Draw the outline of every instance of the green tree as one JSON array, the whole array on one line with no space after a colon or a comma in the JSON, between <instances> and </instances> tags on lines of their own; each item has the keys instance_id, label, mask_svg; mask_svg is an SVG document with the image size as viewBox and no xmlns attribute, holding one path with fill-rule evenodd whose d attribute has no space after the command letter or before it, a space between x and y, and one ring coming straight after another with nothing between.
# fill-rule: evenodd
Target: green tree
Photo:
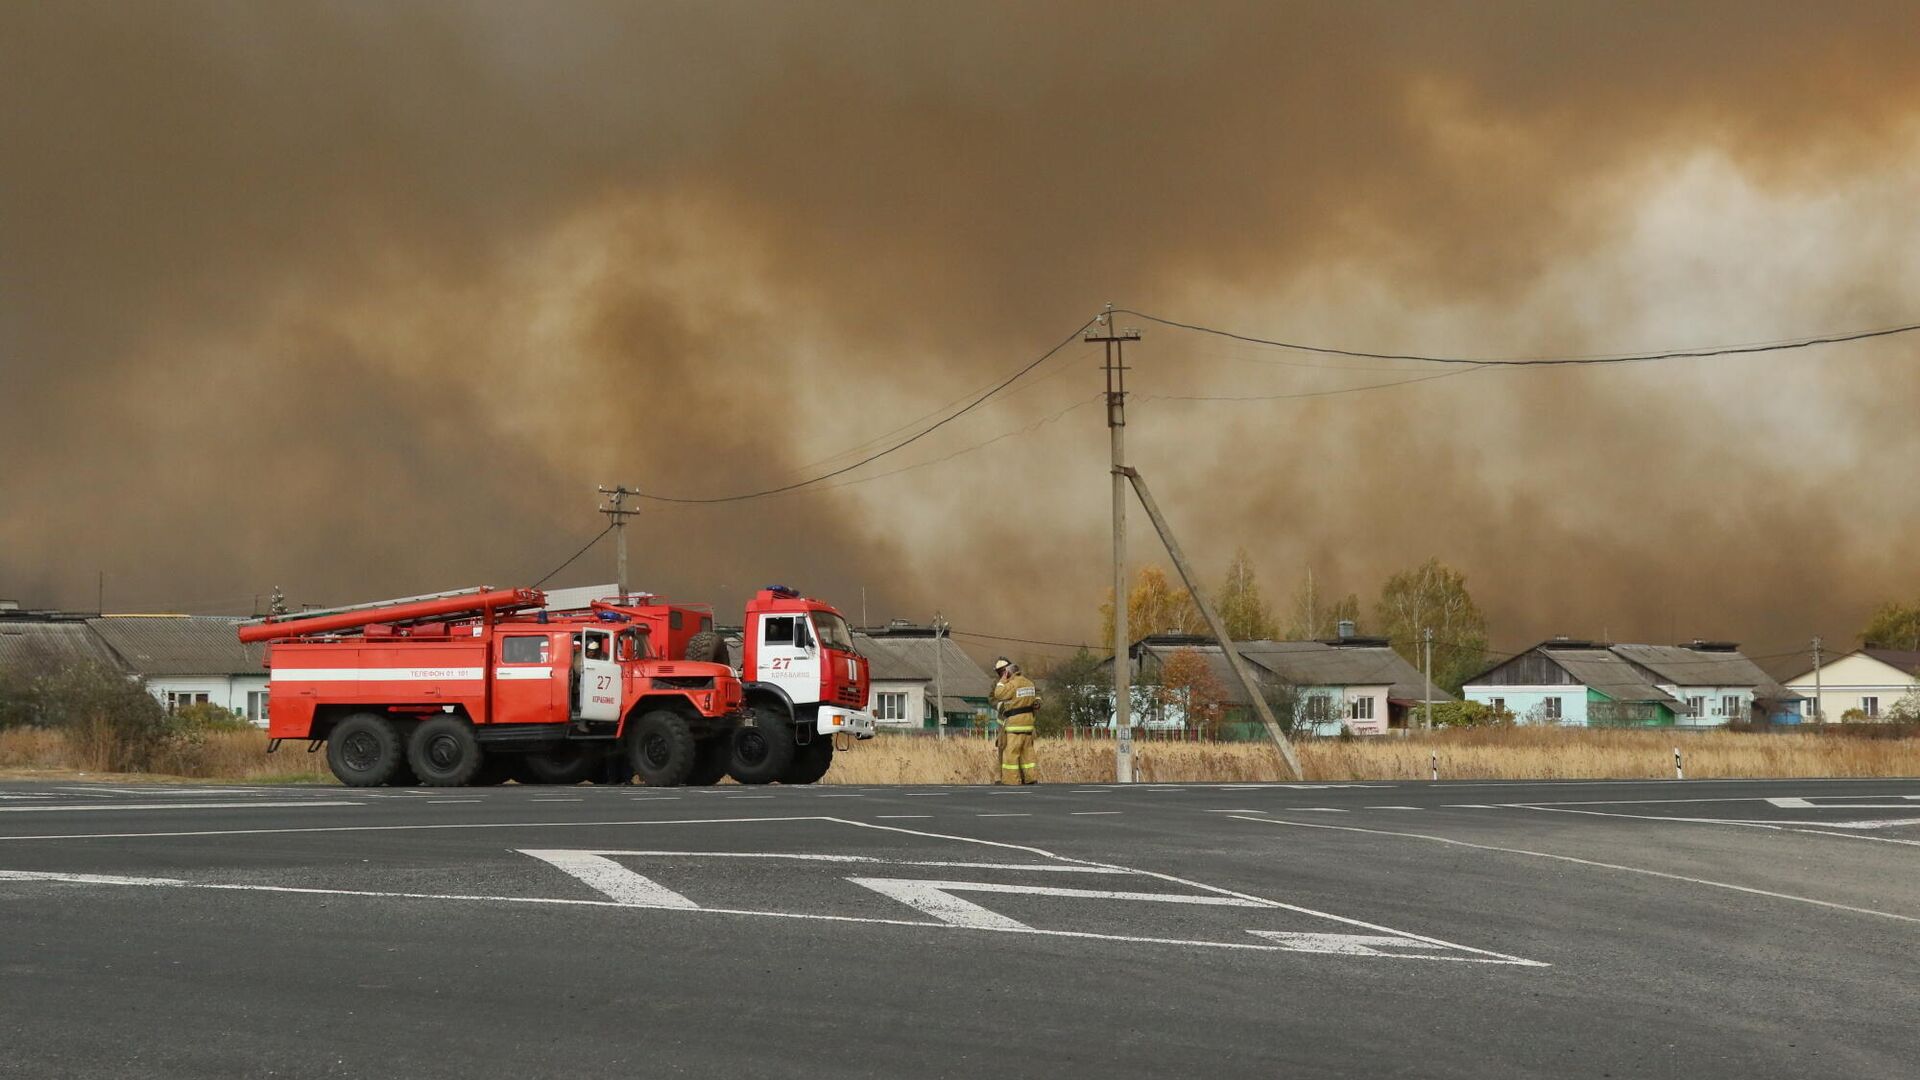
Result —
<instances>
[{"instance_id":1,"label":"green tree","mask_svg":"<svg viewBox=\"0 0 1920 1080\"><path fill-rule=\"evenodd\" d=\"M1423 631L1431 629L1433 636L1433 678L1436 686L1457 695L1464 681L1481 669L1485 661L1487 644L1486 622L1466 588L1466 575L1443 564L1438 558L1430 558L1423 563L1390 576L1384 584L1374 611L1377 632L1389 637L1395 650L1417 667L1423 662Z\"/></svg>"},{"instance_id":2,"label":"green tree","mask_svg":"<svg viewBox=\"0 0 1920 1080\"><path fill-rule=\"evenodd\" d=\"M1264 640L1278 637L1279 630L1270 607L1261 591L1246 550L1242 548L1235 552L1217 593L1217 611L1230 637L1238 641Z\"/></svg>"},{"instance_id":3,"label":"green tree","mask_svg":"<svg viewBox=\"0 0 1920 1080\"><path fill-rule=\"evenodd\" d=\"M1130 639L1136 640L1149 635L1169 632L1186 633L1205 633L1204 622L1184 586L1173 583L1164 570L1157 566L1146 566L1139 570L1129 591L1128 608L1128 632ZM1112 594L1110 590L1101 608L1103 643L1111 643L1114 635L1114 611Z\"/></svg>"},{"instance_id":4,"label":"green tree","mask_svg":"<svg viewBox=\"0 0 1920 1080\"><path fill-rule=\"evenodd\" d=\"M1092 727L1105 724L1111 715L1111 676L1098 655L1083 647L1070 657L1052 664L1039 679L1043 688L1040 708L1036 714L1036 734L1056 735L1069 727Z\"/></svg>"},{"instance_id":5,"label":"green tree","mask_svg":"<svg viewBox=\"0 0 1920 1080\"><path fill-rule=\"evenodd\" d=\"M1889 648L1920 649L1920 602L1910 605L1890 600L1877 608L1859 635L1862 644Z\"/></svg>"},{"instance_id":6,"label":"green tree","mask_svg":"<svg viewBox=\"0 0 1920 1080\"><path fill-rule=\"evenodd\" d=\"M1334 637L1337 633L1339 623L1344 620L1353 621L1358 629L1360 603L1357 594L1350 593L1337 599L1323 593L1310 566L1302 582L1294 591L1289 607L1289 621L1286 631L1286 639L1300 641Z\"/></svg>"}]
</instances>

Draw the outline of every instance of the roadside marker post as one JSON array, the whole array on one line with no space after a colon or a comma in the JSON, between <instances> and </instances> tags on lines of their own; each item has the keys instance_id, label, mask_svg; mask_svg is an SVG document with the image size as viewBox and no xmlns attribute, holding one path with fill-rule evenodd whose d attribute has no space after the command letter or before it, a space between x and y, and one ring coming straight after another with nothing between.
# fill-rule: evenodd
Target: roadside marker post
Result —
<instances>
[{"instance_id":1,"label":"roadside marker post","mask_svg":"<svg viewBox=\"0 0 1920 1080\"><path fill-rule=\"evenodd\" d=\"M1437 761L1437 751L1430 752L1430 757L1431 779L1438 782L1439 776Z\"/></svg>"},{"instance_id":2,"label":"roadside marker post","mask_svg":"<svg viewBox=\"0 0 1920 1080\"><path fill-rule=\"evenodd\" d=\"M1677 746L1673 749L1675 780L1685 780L1681 751Z\"/></svg>"}]
</instances>

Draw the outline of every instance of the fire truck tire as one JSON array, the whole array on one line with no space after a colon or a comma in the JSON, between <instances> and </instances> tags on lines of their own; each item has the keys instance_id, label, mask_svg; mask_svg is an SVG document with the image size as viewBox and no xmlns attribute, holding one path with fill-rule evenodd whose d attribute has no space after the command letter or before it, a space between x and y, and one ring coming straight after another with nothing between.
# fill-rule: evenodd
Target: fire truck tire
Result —
<instances>
[{"instance_id":1,"label":"fire truck tire","mask_svg":"<svg viewBox=\"0 0 1920 1080\"><path fill-rule=\"evenodd\" d=\"M798 748L794 761L787 774L781 781L786 784L812 784L824 777L831 767L834 751L833 744L830 737L817 735L812 741Z\"/></svg>"},{"instance_id":2,"label":"fire truck tire","mask_svg":"<svg viewBox=\"0 0 1920 1080\"><path fill-rule=\"evenodd\" d=\"M354 787L371 787L385 785L405 762L405 750L399 734L386 718L370 713L353 714L341 721L327 735L327 756L330 769L343 785Z\"/></svg>"},{"instance_id":3,"label":"fire truck tire","mask_svg":"<svg viewBox=\"0 0 1920 1080\"><path fill-rule=\"evenodd\" d=\"M629 760L637 776L648 786L678 786L686 783L696 763L697 745L686 719L671 710L662 709L646 713L635 722L626 738Z\"/></svg>"},{"instance_id":4,"label":"fire truck tire","mask_svg":"<svg viewBox=\"0 0 1920 1080\"><path fill-rule=\"evenodd\" d=\"M600 750L590 751L575 747L533 752L524 755L520 774L523 783L550 785L574 785L597 777L604 771L604 752Z\"/></svg>"},{"instance_id":5,"label":"fire truck tire","mask_svg":"<svg viewBox=\"0 0 1920 1080\"><path fill-rule=\"evenodd\" d=\"M408 745L408 762L423 785L443 787L468 785L481 768L485 755L469 723L462 717L442 715L424 721L414 731Z\"/></svg>"},{"instance_id":6,"label":"fire truck tire","mask_svg":"<svg viewBox=\"0 0 1920 1080\"><path fill-rule=\"evenodd\" d=\"M715 663L726 665L730 663L729 651L724 637L717 632L703 631L695 634L688 640L685 659L689 661Z\"/></svg>"},{"instance_id":7,"label":"fire truck tire","mask_svg":"<svg viewBox=\"0 0 1920 1080\"><path fill-rule=\"evenodd\" d=\"M726 776L730 758L731 747L729 738L725 734L698 741L695 764L686 781L690 786L712 786Z\"/></svg>"},{"instance_id":8,"label":"fire truck tire","mask_svg":"<svg viewBox=\"0 0 1920 1080\"><path fill-rule=\"evenodd\" d=\"M754 707L755 723L733 729L728 773L739 783L747 785L767 784L783 779L791 768L798 748L789 725L777 714L766 708Z\"/></svg>"}]
</instances>

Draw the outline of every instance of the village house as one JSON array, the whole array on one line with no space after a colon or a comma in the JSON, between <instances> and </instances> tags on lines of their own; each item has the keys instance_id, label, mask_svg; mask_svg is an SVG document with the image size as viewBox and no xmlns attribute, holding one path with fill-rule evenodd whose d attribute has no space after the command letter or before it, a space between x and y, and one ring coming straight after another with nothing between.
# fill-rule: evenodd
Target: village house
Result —
<instances>
[{"instance_id":1,"label":"village house","mask_svg":"<svg viewBox=\"0 0 1920 1080\"><path fill-rule=\"evenodd\" d=\"M993 678L948 635L936 635L934 629L897 620L885 627L854 631L855 646L869 661L871 692L868 707L880 725L895 729L969 728L986 718Z\"/></svg>"},{"instance_id":2,"label":"village house","mask_svg":"<svg viewBox=\"0 0 1920 1080\"><path fill-rule=\"evenodd\" d=\"M1387 639L1349 635L1313 641L1254 640L1235 643L1258 680L1291 690L1296 710L1295 724L1318 735L1351 734L1373 735L1418 724L1417 709L1429 694L1422 674L1390 647ZM1186 649L1200 655L1223 693L1230 725L1249 726L1254 719L1250 701L1233 674L1225 653L1211 636L1160 633L1140 639L1128 650L1134 675L1156 678L1173 656ZM1146 691L1134 695L1134 724L1149 729L1185 729L1189 721L1178 711ZM1436 687L1430 691L1433 702L1447 702L1455 698Z\"/></svg>"},{"instance_id":3,"label":"village house","mask_svg":"<svg viewBox=\"0 0 1920 1080\"><path fill-rule=\"evenodd\" d=\"M1563 637L1544 642L1471 678L1462 689L1465 698L1510 714L1520 723L1555 723L1570 726L1648 726L1719 727L1736 722L1798 722L1799 696L1770 678L1731 642L1699 641L1673 646L1604 643Z\"/></svg>"},{"instance_id":4,"label":"village house","mask_svg":"<svg viewBox=\"0 0 1920 1080\"><path fill-rule=\"evenodd\" d=\"M238 642L236 618L182 615L117 615L23 610L0 607L0 666L61 664L84 661L102 664L143 680L147 689L170 711L185 705L215 705L264 726L269 716L268 679L262 647Z\"/></svg>"},{"instance_id":5,"label":"village house","mask_svg":"<svg viewBox=\"0 0 1920 1080\"><path fill-rule=\"evenodd\" d=\"M1785 685L1808 700L1804 711L1810 720L1821 717L1826 722L1840 722L1852 713L1865 720L1878 720L1887 715L1901 698L1920 689L1920 650L1902 650L1867 646L1822 662L1817 672L1812 667L1786 680ZM1816 693L1819 698L1819 711L1813 709Z\"/></svg>"}]
</instances>

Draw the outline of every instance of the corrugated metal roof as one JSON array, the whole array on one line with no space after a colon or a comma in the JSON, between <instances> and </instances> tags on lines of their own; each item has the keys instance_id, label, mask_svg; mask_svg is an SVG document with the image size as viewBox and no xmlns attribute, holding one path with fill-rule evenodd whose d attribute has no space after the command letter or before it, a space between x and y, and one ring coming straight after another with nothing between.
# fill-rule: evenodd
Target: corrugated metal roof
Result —
<instances>
[{"instance_id":1,"label":"corrugated metal roof","mask_svg":"<svg viewBox=\"0 0 1920 1080\"><path fill-rule=\"evenodd\" d=\"M891 636L877 637L855 632L855 643L861 653L868 658L871 678L875 681L932 681L935 674L935 653L939 653L943 688L948 698L965 697L987 698L991 690L992 678L950 637Z\"/></svg>"},{"instance_id":2,"label":"corrugated metal roof","mask_svg":"<svg viewBox=\"0 0 1920 1080\"><path fill-rule=\"evenodd\" d=\"M1869 646L1858 651L1909 674L1920 671L1920 650L1905 650Z\"/></svg>"},{"instance_id":3,"label":"corrugated metal roof","mask_svg":"<svg viewBox=\"0 0 1920 1080\"><path fill-rule=\"evenodd\" d=\"M1387 686L1390 699L1406 701L1421 700L1426 685L1419 671L1391 648L1380 646L1338 646L1319 641L1258 641L1237 642L1243 656L1261 672L1293 686L1312 687ZM1248 705L1220 645L1179 643L1163 646L1148 642L1142 646L1162 664L1179 650L1189 648L1200 654L1227 693L1229 704ZM1432 692L1434 701L1454 701L1453 696L1435 686Z\"/></svg>"},{"instance_id":4,"label":"corrugated metal roof","mask_svg":"<svg viewBox=\"0 0 1920 1080\"><path fill-rule=\"evenodd\" d=\"M1602 693L1616 702L1653 702L1680 709L1681 703L1654 685L1649 674L1610 649L1571 649L1545 648L1545 655L1566 670L1580 684Z\"/></svg>"},{"instance_id":5,"label":"corrugated metal roof","mask_svg":"<svg viewBox=\"0 0 1920 1080\"><path fill-rule=\"evenodd\" d=\"M1759 667L1738 651L1700 650L1679 646L1621 644L1613 647L1615 653L1650 671L1664 681L1679 686L1723 687L1760 686L1772 682Z\"/></svg>"},{"instance_id":6,"label":"corrugated metal roof","mask_svg":"<svg viewBox=\"0 0 1920 1080\"><path fill-rule=\"evenodd\" d=\"M117 667L125 667L109 647L81 621L7 621L0 621L0 666L35 666L49 663L62 665L76 661L94 661Z\"/></svg>"},{"instance_id":7,"label":"corrugated metal roof","mask_svg":"<svg viewBox=\"0 0 1920 1080\"><path fill-rule=\"evenodd\" d=\"M242 645L237 639L237 620L202 616L104 616L87 620L87 625L111 648L125 666L144 676L263 674L263 645Z\"/></svg>"}]
</instances>

